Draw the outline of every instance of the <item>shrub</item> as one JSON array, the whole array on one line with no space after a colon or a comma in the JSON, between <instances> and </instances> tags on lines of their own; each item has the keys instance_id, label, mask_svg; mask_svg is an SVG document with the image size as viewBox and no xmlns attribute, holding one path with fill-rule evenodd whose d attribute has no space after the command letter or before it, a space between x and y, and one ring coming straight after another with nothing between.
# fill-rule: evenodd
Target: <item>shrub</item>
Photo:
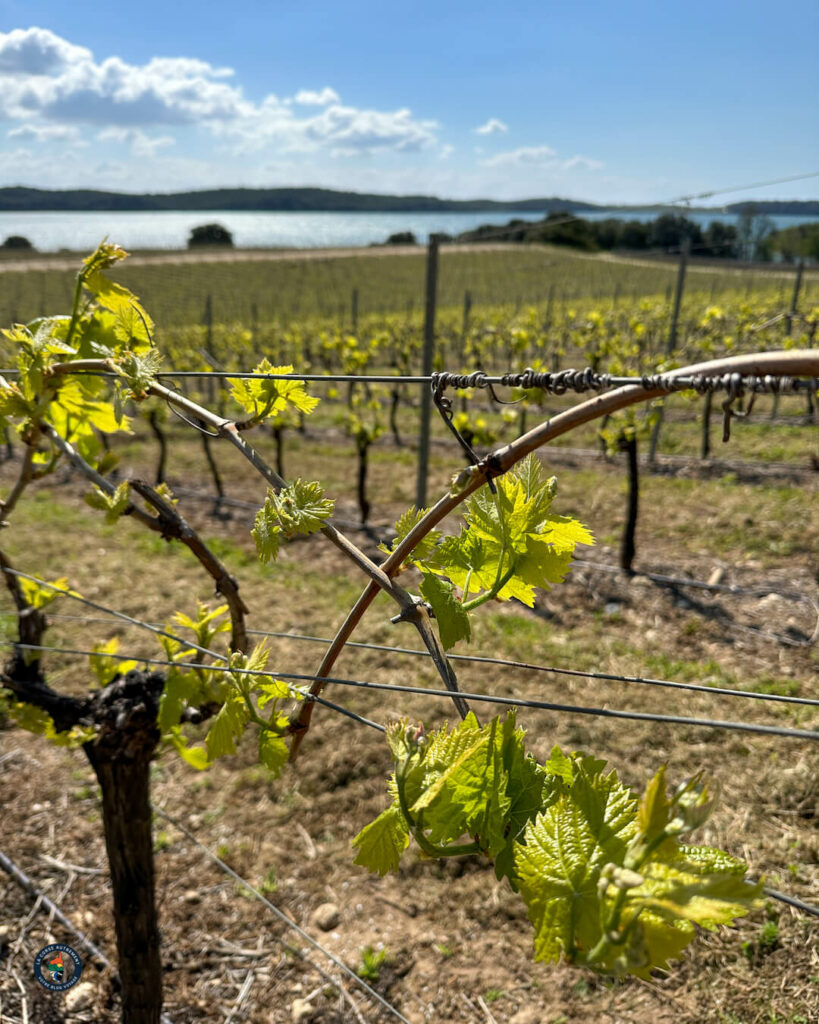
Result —
<instances>
[{"instance_id":1,"label":"shrub","mask_svg":"<svg viewBox=\"0 0 819 1024\"><path fill-rule=\"evenodd\" d=\"M7 250L33 250L34 247L30 241L23 236L13 235L7 237L0 247L0 249Z\"/></svg>"},{"instance_id":2,"label":"shrub","mask_svg":"<svg viewBox=\"0 0 819 1024\"><path fill-rule=\"evenodd\" d=\"M412 231L404 231L392 234L389 236L385 244L392 245L418 245L416 237Z\"/></svg>"},{"instance_id":3,"label":"shrub","mask_svg":"<svg viewBox=\"0 0 819 1024\"><path fill-rule=\"evenodd\" d=\"M233 246L233 237L230 231L218 223L212 223L195 227L191 231L188 241L188 247L205 246Z\"/></svg>"}]
</instances>

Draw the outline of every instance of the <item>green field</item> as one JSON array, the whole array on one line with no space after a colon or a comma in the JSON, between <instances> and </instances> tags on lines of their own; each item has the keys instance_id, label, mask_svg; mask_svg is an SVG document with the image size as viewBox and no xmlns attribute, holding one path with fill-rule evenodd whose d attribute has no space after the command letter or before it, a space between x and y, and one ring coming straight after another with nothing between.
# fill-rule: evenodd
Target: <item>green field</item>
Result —
<instances>
[{"instance_id":1,"label":"green field","mask_svg":"<svg viewBox=\"0 0 819 1024\"><path fill-rule=\"evenodd\" d=\"M214 321L250 323L255 319L287 321L307 316L329 317L350 326L353 290L357 290L359 313L404 313L424 307L425 256L421 251L393 256L365 250L359 255L288 258L286 254L247 253L253 259L227 258L225 262L192 261L185 255L153 265L141 263L138 254L113 275L142 298L160 325L167 327L199 323L204 319L206 298L210 295ZM551 295L556 304L588 298L600 302L657 296L669 301L676 277L675 263L655 263L582 255L555 248L500 246L490 251L440 251L439 303L442 308L462 306L465 292L469 290L474 307L504 305L545 304ZM0 322L23 320L70 305L75 271L40 269L41 262L33 259L26 274L5 269L0 262ZM790 300L792 274L773 271L740 271L702 266L690 271L688 288L704 293L712 300L726 292L739 290L745 295L775 296L783 306ZM819 275L808 273L802 297L809 303Z\"/></svg>"}]
</instances>

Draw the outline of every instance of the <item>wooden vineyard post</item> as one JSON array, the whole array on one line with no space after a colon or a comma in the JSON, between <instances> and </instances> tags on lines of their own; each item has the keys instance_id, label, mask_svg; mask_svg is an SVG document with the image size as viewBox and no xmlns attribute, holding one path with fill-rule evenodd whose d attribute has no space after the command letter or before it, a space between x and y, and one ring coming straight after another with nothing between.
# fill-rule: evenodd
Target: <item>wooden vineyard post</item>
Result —
<instances>
[{"instance_id":1,"label":"wooden vineyard post","mask_svg":"<svg viewBox=\"0 0 819 1024\"><path fill-rule=\"evenodd\" d=\"M206 329L205 344L205 350L209 357L213 358L213 315L212 296L209 292L206 299L203 321L203 325ZM208 376L207 382L208 403L213 404L215 395L214 388L214 381Z\"/></svg>"},{"instance_id":2,"label":"wooden vineyard post","mask_svg":"<svg viewBox=\"0 0 819 1024\"><path fill-rule=\"evenodd\" d=\"M632 567L636 549L636 530L638 518L639 502L639 483L638 444L636 434L624 439L621 443L621 450L626 452L629 477L627 509L627 517L621 542L620 565L623 571L630 575L635 574Z\"/></svg>"},{"instance_id":3,"label":"wooden vineyard post","mask_svg":"<svg viewBox=\"0 0 819 1024\"><path fill-rule=\"evenodd\" d=\"M467 339L472 302L471 292L467 289L464 293L463 308L460 357L462 363L465 358Z\"/></svg>"},{"instance_id":4,"label":"wooden vineyard post","mask_svg":"<svg viewBox=\"0 0 819 1024\"><path fill-rule=\"evenodd\" d=\"M791 337L794 316L798 309L799 296L801 288L804 265L804 261L800 259L797 266L794 288L788 314L785 320L785 337ZM778 413L779 401L779 395L774 393L770 416L773 420ZM807 396L807 416L810 423L813 418L813 411L812 396L809 390Z\"/></svg>"},{"instance_id":5,"label":"wooden vineyard post","mask_svg":"<svg viewBox=\"0 0 819 1024\"><path fill-rule=\"evenodd\" d=\"M425 314L423 353L422 362L422 376L431 376L433 364L438 268L438 236L433 234L429 236L427 259ZM426 507L427 484L429 457L431 407L431 390L428 386L422 389L416 495L416 506L420 509Z\"/></svg>"},{"instance_id":6,"label":"wooden vineyard post","mask_svg":"<svg viewBox=\"0 0 819 1024\"><path fill-rule=\"evenodd\" d=\"M671 355L676 347L679 316L685 283L687 264L690 251L690 239L685 238L680 249L680 256L672 316L666 348L666 354ZM649 463L654 463L664 412L664 406L660 405L657 418L654 424L650 440L649 455Z\"/></svg>"}]
</instances>

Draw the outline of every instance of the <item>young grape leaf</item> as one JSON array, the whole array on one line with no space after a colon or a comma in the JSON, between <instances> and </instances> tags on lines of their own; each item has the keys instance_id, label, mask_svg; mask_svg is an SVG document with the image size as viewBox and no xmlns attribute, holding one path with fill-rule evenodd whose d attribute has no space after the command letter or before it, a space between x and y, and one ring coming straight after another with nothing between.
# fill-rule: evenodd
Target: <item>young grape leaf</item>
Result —
<instances>
[{"instance_id":1,"label":"young grape leaf","mask_svg":"<svg viewBox=\"0 0 819 1024\"><path fill-rule=\"evenodd\" d=\"M665 766L661 766L647 785L639 806L638 815L638 824L640 832L640 839L646 846L651 843L665 831L670 819L671 803L668 798L665 775Z\"/></svg>"},{"instance_id":2,"label":"young grape leaf","mask_svg":"<svg viewBox=\"0 0 819 1024\"><path fill-rule=\"evenodd\" d=\"M269 492L269 497L273 500L281 526L288 538L297 534L310 535L321 529L327 519L333 514L335 500L323 498L323 487L317 481L310 482L297 479L294 483L282 489L279 493Z\"/></svg>"},{"instance_id":3,"label":"young grape leaf","mask_svg":"<svg viewBox=\"0 0 819 1024\"><path fill-rule=\"evenodd\" d=\"M163 734L169 732L179 724L182 713L185 707L196 703L202 695L201 681L193 670L183 671L175 667L170 667L167 674L165 685L159 704L158 723L160 730Z\"/></svg>"},{"instance_id":4,"label":"young grape leaf","mask_svg":"<svg viewBox=\"0 0 819 1024\"><path fill-rule=\"evenodd\" d=\"M124 513L131 503L129 482L127 480L120 483L112 495L107 493L95 485L90 493L84 494L84 499L90 507L105 512L106 522L113 523Z\"/></svg>"},{"instance_id":5,"label":"young grape leaf","mask_svg":"<svg viewBox=\"0 0 819 1024\"><path fill-rule=\"evenodd\" d=\"M211 763L204 748L199 746L189 746L186 737L182 734L180 726L171 728L167 736L179 755L193 768L200 771L209 768Z\"/></svg>"},{"instance_id":6,"label":"young grape leaf","mask_svg":"<svg viewBox=\"0 0 819 1024\"><path fill-rule=\"evenodd\" d=\"M258 696L257 702L259 709L263 709L268 704L272 701L284 699L291 699L302 695L296 694L288 684L281 680L274 679L269 681L264 681L254 684L254 689Z\"/></svg>"},{"instance_id":7,"label":"young grape leaf","mask_svg":"<svg viewBox=\"0 0 819 1024\"><path fill-rule=\"evenodd\" d=\"M256 513L254 526L250 533L255 543L259 560L266 565L271 559L275 561L283 535L282 529L275 511L275 507L269 495L263 507Z\"/></svg>"},{"instance_id":8,"label":"young grape leaf","mask_svg":"<svg viewBox=\"0 0 819 1024\"><path fill-rule=\"evenodd\" d=\"M544 764L545 771L550 775L560 778L566 785L570 786L574 780L575 776L575 761L571 758L563 754L559 746L555 745L552 749L549 759Z\"/></svg>"},{"instance_id":9,"label":"young grape leaf","mask_svg":"<svg viewBox=\"0 0 819 1024\"><path fill-rule=\"evenodd\" d=\"M153 323L136 296L125 287L110 280L98 270L84 275L84 286L95 298L98 304L113 313L115 318L114 332L118 341L124 344L136 342L143 346L151 346Z\"/></svg>"},{"instance_id":10,"label":"young grape leaf","mask_svg":"<svg viewBox=\"0 0 819 1024\"><path fill-rule=\"evenodd\" d=\"M429 509L417 509L414 505L401 515L395 525L396 537L391 547L384 544L379 544L379 549L389 555L422 519ZM428 534L416 545L404 560L405 564L425 562L432 554L441 536L441 532L437 530L430 530Z\"/></svg>"},{"instance_id":11,"label":"young grape leaf","mask_svg":"<svg viewBox=\"0 0 819 1024\"><path fill-rule=\"evenodd\" d=\"M265 563L276 559L282 536L290 538L297 534L309 535L321 529L334 510L334 500L323 498L323 490L318 482L308 482L297 479L294 483L282 489L278 494L269 489L264 505L256 514L254 527L252 533L260 560Z\"/></svg>"},{"instance_id":12,"label":"young grape leaf","mask_svg":"<svg viewBox=\"0 0 819 1024\"><path fill-rule=\"evenodd\" d=\"M251 379L230 380L230 389L234 399L252 419L276 416L282 413L290 406L308 415L318 406L319 399L305 393L305 381L293 380ZM294 369L292 365L282 366L273 366L265 358L254 369L253 373L292 374Z\"/></svg>"},{"instance_id":13,"label":"young grape leaf","mask_svg":"<svg viewBox=\"0 0 819 1024\"><path fill-rule=\"evenodd\" d=\"M721 924L728 924L758 905L763 883L751 884L745 878L745 865L736 861L726 870L718 870L717 865L709 865L707 860L677 856L670 863L654 858L640 870L646 881L639 887L629 890L626 905L645 906L664 918L679 917L712 931ZM728 857L721 851L714 851L721 855L720 859Z\"/></svg>"},{"instance_id":14,"label":"young grape leaf","mask_svg":"<svg viewBox=\"0 0 819 1024\"><path fill-rule=\"evenodd\" d=\"M68 588L68 577L63 577L50 581L43 580L39 581L18 577L18 582L26 603L35 609L42 609L60 596L79 596L76 592Z\"/></svg>"},{"instance_id":15,"label":"young grape leaf","mask_svg":"<svg viewBox=\"0 0 819 1024\"><path fill-rule=\"evenodd\" d=\"M401 855L409 844L409 830L406 822L397 805L392 805L358 833L351 844L359 851L353 862L383 876L388 872L397 870Z\"/></svg>"},{"instance_id":16,"label":"young grape leaf","mask_svg":"<svg viewBox=\"0 0 819 1024\"><path fill-rule=\"evenodd\" d=\"M513 890L518 891L515 876L515 842L520 839L525 829L547 802L546 794L552 791L553 783L546 771L531 755L526 754L523 742L523 731L515 729L515 716L512 712L504 723L503 760L507 778L506 792L510 801L505 828L503 834L504 844L495 857L495 872L498 879L507 878Z\"/></svg>"},{"instance_id":17,"label":"young grape leaf","mask_svg":"<svg viewBox=\"0 0 819 1024\"><path fill-rule=\"evenodd\" d=\"M98 680L100 686L105 687L115 678L119 675L123 676L131 670L137 667L138 662L134 660L123 660L112 657L119 649L119 639L114 637L107 641L94 645L93 649L96 653L89 658L90 664Z\"/></svg>"},{"instance_id":18,"label":"young grape leaf","mask_svg":"<svg viewBox=\"0 0 819 1024\"><path fill-rule=\"evenodd\" d=\"M423 812L423 826L429 829L429 839L434 843L451 841L466 833L478 836L483 847L493 856L505 846L505 828L511 804L507 791L508 775L504 767L502 753L503 730L499 719L495 718L476 734L478 738L458 759L451 763L414 803L411 810L414 815Z\"/></svg>"},{"instance_id":19,"label":"young grape leaf","mask_svg":"<svg viewBox=\"0 0 819 1024\"><path fill-rule=\"evenodd\" d=\"M523 842L516 845L515 866L518 884L535 930L535 960L554 960L563 955L572 960L579 950L591 950L602 935L601 905L597 890L601 869L609 862L622 863L628 844L635 832L636 805L630 790L621 785L613 772L607 775L587 771L581 762L572 786L561 786L556 800L526 826Z\"/></svg>"},{"instance_id":20,"label":"young grape leaf","mask_svg":"<svg viewBox=\"0 0 819 1024\"><path fill-rule=\"evenodd\" d=\"M250 714L245 703L237 694L229 693L221 709L214 719L206 736L205 747L209 760L214 760L218 757L236 753L236 743L243 734Z\"/></svg>"},{"instance_id":21,"label":"young grape leaf","mask_svg":"<svg viewBox=\"0 0 819 1024\"><path fill-rule=\"evenodd\" d=\"M420 592L432 607L439 629L441 642L445 650L449 650L461 639L471 640L471 632L468 614L454 594L452 584L428 573L426 573L420 586Z\"/></svg>"},{"instance_id":22,"label":"young grape leaf","mask_svg":"<svg viewBox=\"0 0 819 1024\"><path fill-rule=\"evenodd\" d=\"M269 729L260 729L259 736L259 761L273 773L278 776L287 762L289 755L289 750L283 738Z\"/></svg>"},{"instance_id":23,"label":"young grape leaf","mask_svg":"<svg viewBox=\"0 0 819 1024\"><path fill-rule=\"evenodd\" d=\"M83 278L108 268L125 259L129 254L118 245L103 240L91 254L83 260L83 270L81 271Z\"/></svg>"}]
</instances>

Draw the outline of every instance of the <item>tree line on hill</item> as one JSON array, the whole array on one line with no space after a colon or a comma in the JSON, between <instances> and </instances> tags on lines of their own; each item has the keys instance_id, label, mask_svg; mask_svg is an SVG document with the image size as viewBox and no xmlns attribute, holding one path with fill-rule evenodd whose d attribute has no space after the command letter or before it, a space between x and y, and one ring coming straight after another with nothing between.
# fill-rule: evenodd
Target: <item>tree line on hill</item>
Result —
<instances>
[{"instance_id":1,"label":"tree line on hill","mask_svg":"<svg viewBox=\"0 0 819 1024\"><path fill-rule=\"evenodd\" d=\"M749 205L740 211L736 225L717 220L711 221L705 228L683 214L665 213L650 221L627 220L614 218L592 221L566 213L553 213L540 222L513 219L504 227L486 224L457 236L457 242L493 241L561 245L589 252L614 250L676 252L687 242L695 255L704 257L749 260L776 260L790 262L798 259L819 260L819 222L804 224L778 231L770 217Z\"/></svg>"}]
</instances>

